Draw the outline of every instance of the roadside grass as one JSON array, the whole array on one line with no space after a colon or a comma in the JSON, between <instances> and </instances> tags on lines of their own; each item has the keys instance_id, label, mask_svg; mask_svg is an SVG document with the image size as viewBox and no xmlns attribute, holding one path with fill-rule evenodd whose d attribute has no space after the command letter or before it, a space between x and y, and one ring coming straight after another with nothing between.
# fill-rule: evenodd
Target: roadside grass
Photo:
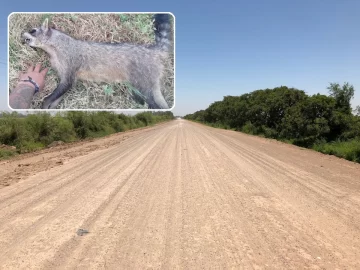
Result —
<instances>
[{"instance_id":1,"label":"roadside grass","mask_svg":"<svg viewBox=\"0 0 360 270\"><path fill-rule=\"evenodd\" d=\"M16 151L13 151L5 149L0 149L0 160L5 159L7 159L18 154Z\"/></svg>"},{"instance_id":2,"label":"roadside grass","mask_svg":"<svg viewBox=\"0 0 360 270\"><path fill-rule=\"evenodd\" d=\"M112 134L153 125L174 119L172 112L143 112L133 115L118 114L114 112L100 111L92 112L72 111L66 112L59 112L55 115L45 112L23 115L16 112L10 113L5 112L0 114L0 160L8 158L14 155L36 151L50 146L57 143L69 143L87 139L103 137Z\"/></svg>"},{"instance_id":3,"label":"roadside grass","mask_svg":"<svg viewBox=\"0 0 360 270\"><path fill-rule=\"evenodd\" d=\"M9 92L14 88L18 80L19 73L25 71L29 65L41 62L43 67L50 67L49 56L45 52L40 49L35 50L22 44L21 34L35 27L39 27L46 18L48 18L50 26L62 31L75 38L88 41L120 43L121 42L126 42L138 44L153 44L155 38L154 34L152 14L87 14L69 13L53 14L46 13L42 14L12 14L9 19ZM77 81L76 85L65 94L63 99L58 108L65 109L147 109L148 105L140 99L130 88L128 84L111 84L80 81ZM174 56L172 55L165 64L165 72L162 89L165 99L171 107L174 103ZM41 108L43 98L54 90L59 82L58 76L54 70L50 68L45 83L45 88L42 92L35 95L30 109L37 109Z\"/></svg>"},{"instance_id":4,"label":"roadside grass","mask_svg":"<svg viewBox=\"0 0 360 270\"><path fill-rule=\"evenodd\" d=\"M313 149L320 152L325 154L334 155L338 157L344 158L348 160L360 163L360 138L356 139L355 139L347 141L338 141L329 143L315 144L313 147Z\"/></svg>"}]
</instances>

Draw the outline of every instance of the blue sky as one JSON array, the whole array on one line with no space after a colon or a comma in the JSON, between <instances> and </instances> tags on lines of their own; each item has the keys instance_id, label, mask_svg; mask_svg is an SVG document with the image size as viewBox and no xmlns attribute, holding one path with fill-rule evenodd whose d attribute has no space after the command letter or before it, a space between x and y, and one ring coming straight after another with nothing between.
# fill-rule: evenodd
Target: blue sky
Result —
<instances>
[{"instance_id":1,"label":"blue sky","mask_svg":"<svg viewBox=\"0 0 360 270\"><path fill-rule=\"evenodd\" d=\"M176 17L176 108L172 111L176 114L183 115L204 108L227 95L238 95L258 89L269 88L284 85L304 90L309 94L321 93L326 95L329 82L348 82L355 86L355 97L352 101L353 106L360 105L360 36L359 32L360 18L360 0L342 0L312 1L308 0L288 1L283 0L261 1L221 1L212 4L208 1L180 1L176 3L169 1L119 1L115 3L104 1L64 1L15 1L4 3L0 12L0 100L0 110L7 109L7 65L3 64L7 58L7 17L9 13L25 11L47 12L51 11L62 12L92 11L105 12L136 12L171 11Z\"/></svg>"}]
</instances>

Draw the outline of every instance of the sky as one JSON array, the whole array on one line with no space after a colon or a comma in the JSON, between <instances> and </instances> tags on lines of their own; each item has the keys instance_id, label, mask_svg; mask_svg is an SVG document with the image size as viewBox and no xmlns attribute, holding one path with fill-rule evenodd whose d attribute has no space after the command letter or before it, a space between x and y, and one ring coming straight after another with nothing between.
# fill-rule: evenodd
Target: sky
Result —
<instances>
[{"instance_id":1,"label":"sky","mask_svg":"<svg viewBox=\"0 0 360 270\"><path fill-rule=\"evenodd\" d=\"M173 111L175 115L183 115L207 108L212 102L221 100L228 95L239 95L259 89L272 88L283 85L303 90L310 95L318 93L327 94L330 81L342 84L347 81L355 87L355 96L352 102L353 107L360 104L360 0L322 0L314 1L306 0L290 1L284 0L220 1L212 3L208 1L119 1L115 2L107 1L37 1L33 2L18 0L3 3L0 13L0 110L7 110L7 17L12 12L172 12L176 18L176 92L175 97L176 105Z\"/></svg>"}]
</instances>

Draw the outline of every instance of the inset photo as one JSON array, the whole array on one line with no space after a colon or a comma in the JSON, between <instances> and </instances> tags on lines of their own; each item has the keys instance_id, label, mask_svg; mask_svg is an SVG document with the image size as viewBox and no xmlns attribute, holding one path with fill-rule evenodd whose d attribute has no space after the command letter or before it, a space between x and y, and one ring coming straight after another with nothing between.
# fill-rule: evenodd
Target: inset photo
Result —
<instances>
[{"instance_id":1,"label":"inset photo","mask_svg":"<svg viewBox=\"0 0 360 270\"><path fill-rule=\"evenodd\" d=\"M8 59L9 63L8 80L9 91L8 104L10 109L15 110L156 110L168 110L173 108L175 103L175 18L172 13L11 13L8 18Z\"/></svg>"}]
</instances>

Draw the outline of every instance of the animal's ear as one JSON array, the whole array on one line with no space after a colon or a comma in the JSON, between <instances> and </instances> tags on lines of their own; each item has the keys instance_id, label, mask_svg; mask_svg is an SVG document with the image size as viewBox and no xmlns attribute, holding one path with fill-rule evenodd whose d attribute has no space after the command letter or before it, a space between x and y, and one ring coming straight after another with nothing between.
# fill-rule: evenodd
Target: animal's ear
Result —
<instances>
[{"instance_id":1,"label":"animal's ear","mask_svg":"<svg viewBox=\"0 0 360 270\"><path fill-rule=\"evenodd\" d=\"M46 18L43 23L41 27L41 29L45 32L49 29L48 22L48 18Z\"/></svg>"}]
</instances>

